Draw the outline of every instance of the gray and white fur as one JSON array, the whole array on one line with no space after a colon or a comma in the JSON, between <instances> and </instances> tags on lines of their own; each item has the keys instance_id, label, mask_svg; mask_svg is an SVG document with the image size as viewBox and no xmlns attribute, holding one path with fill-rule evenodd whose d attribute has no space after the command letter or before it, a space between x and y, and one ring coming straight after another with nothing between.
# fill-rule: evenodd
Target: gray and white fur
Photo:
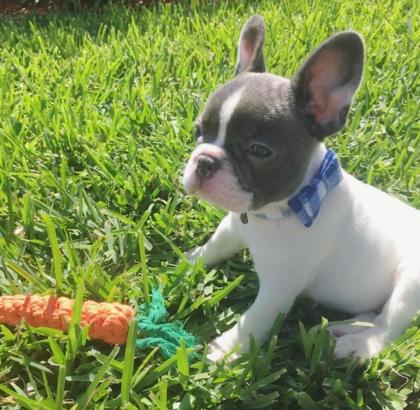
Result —
<instances>
[{"instance_id":1,"label":"gray and white fur","mask_svg":"<svg viewBox=\"0 0 420 410\"><path fill-rule=\"evenodd\" d=\"M229 257L244 248L249 248L260 280L259 292L254 303L234 327L220 336L210 344L209 359L218 360L238 345L241 352L248 349L249 334L253 333L257 341L264 341L278 312L287 313L297 296L304 294L329 307L345 311L372 320L372 328L340 327L331 330L337 335L336 356L341 357L353 355L362 358L370 357L378 353L404 330L420 308L420 259L418 249L420 241L420 212L384 193L355 179L344 171L344 179L323 201L319 215L310 228L304 227L294 214L282 217L278 210L287 207L287 200L308 183L321 164L326 152L324 138L337 132L344 126L352 99L360 84L363 70L364 44L359 34L349 31L338 33L321 44L308 58L293 77L289 79L266 73L263 52L265 30L262 16L253 16L245 23L240 36L235 78L215 91L210 97L197 122L198 143L184 171L184 186L187 191L229 211L210 240L206 244L186 253L191 262L203 257L209 266ZM263 213L269 217L261 220L256 213Z\"/></svg>"}]
</instances>

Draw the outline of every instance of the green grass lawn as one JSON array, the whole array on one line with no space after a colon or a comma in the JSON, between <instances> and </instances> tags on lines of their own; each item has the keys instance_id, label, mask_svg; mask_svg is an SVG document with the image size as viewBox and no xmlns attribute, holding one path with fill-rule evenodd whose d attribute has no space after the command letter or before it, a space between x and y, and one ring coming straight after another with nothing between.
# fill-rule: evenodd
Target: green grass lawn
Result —
<instances>
[{"instance_id":1,"label":"green grass lawn","mask_svg":"<svg viewBox=\"0 0 420 410\"><path fill-rule=\"evenodd\" d=\"M0 294L39 293L137 304L145 300L147 287L160 284L172 319L178 319L204 343L231 326L256 296L258 281L247 253L212 269L187 264L181 252L202 243L214 229L224 213L205 203L184 195L180 181L184 164L194 145L193 122L210 92L233 75L237 38L242 24L253 12L263 14L267 23L266 58L270 71L290 77L311 48L329 35L341 29L355 29L365 37L367 52L364 82L356 98L346 129L327 143L337 151L344 167L359 178L391 193L419 208L419 33L414 0L338 1L262 0L201 5L185 3L131 11L118 7L106 9L103 14L59 15L42 18L0 18ZM417 321L392 347L362 367L332 358L333 340L328 337L324 316L337 321L347 316L320 309L310 301L301 300L285 320L277 324L270 342L261 348L254 346L249 356L234 364L208 365L202 358L187 360L185 348L167 361L155 350L138 351L132 363L131 349L118 348L84 339L74 323L68 335L22 325L16 329L0 325L0 408L155 409L351 409L416 409L420 398L420 332Z\"/></svg>"}]
</instances>

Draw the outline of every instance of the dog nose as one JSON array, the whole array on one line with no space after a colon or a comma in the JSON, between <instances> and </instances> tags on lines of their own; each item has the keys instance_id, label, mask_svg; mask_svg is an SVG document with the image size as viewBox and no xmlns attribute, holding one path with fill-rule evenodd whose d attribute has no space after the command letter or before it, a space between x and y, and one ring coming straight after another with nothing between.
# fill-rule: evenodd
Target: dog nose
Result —
<instances>
[{"instance_id":1,"label":"dog nose","mask_svg":"<svg viewBox=\"0 0 420 410\"><path fill-rule=\"evenodd\" d=\"M197 164L196 171L197 174L202 180L207 179L216 171L219 166L219 162L218 159L211 157L207 155L200 155L197 160Z\"/></svg>"}]
</instances>

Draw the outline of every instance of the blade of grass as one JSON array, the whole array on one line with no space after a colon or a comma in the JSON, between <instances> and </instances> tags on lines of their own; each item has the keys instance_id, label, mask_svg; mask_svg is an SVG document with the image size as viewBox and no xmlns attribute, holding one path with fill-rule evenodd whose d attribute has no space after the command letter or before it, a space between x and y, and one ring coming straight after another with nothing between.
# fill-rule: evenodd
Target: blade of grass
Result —
<instances>
[{"instance_id":1,"label":"blade of grass","mask_svg":"<svg viewBox=\"0 0 420 410\"><path fill-rule=\"evenodd\" d=\"M81 318L83 304L84 288L84 276L79 278L76 291L76 294L73 305L73 311L68 331L68 350L66 354L66 362L71 363L74 359L76 355L80 345L82 341L80 336L81 336L80 322Z\"/></svg>"},{"instance_id":2,"label":"blade of grass","mask_svg":"<svg viewBox=\"0 0 420 410\"><path fill-rule=\"evenodd\" d=\"M137 321L133 319L130 323L129 328L126 346L125 347L124 364L124 368L121 381L121 402L122 406L128 405L130 401L130 392L133 379L133 373L135 354L136 345L135 344L137 333Z\"/></svg>"},{"instance_id":3,"label":"blade of grass","mask_svg":"<svg viewBox=\"0 0 420 410\"><path fill-rule=\"evenodd\" d=\"M231 282L224 288L215 293L206 303L209 307L211 307L215 305L223 299L229 294L241 283L244 278L243 274L236 278Z\"/></svg>"},{"instance_id":4,"label":"blade of grass","mask_svg":"<svg viewBox=\"0 0 420 410\"><path fill-rule=\"evenodd\" d=\"M139 231L138 236L140 256L140 262L142 274L142 276L143 294L145 299L146 304L150 305L150 289L148 273L145 250L145 239L144 235L142 231Z\"/></svg>"},{"instance_id":5,"label":"blade of grass","mask_svg":"<svg viewBox=\"0 0 420 410\"><path fill-rule=\"evenodd\" d=\"M64 365L60 365L59 367L59 371L57 381L56 393L55 408L58 409L62 408L64 399L65 391L65 382L67 373L66 366Z\"/></svg>"},{"instance_id":6,"label":"blade of grass","mask_svg":"<svg viewBox=\"0 0 420 410\"><path fill-rule=\"evenodd\" d=\"M53 258L53 266L55 275L57 290L59 291L63 291L63 283L62 260L62 255L59 246L56 232L54 224L50 216L46 213L42 213L42 218L46 226L47 232L52 252Z\"/></svg>"},{"instance_id":7,"label":"blade of grass","mask_svg":"<svg viewBox=\"0 0 420 410\"><path fill-rule=\"evenodd\" d=\"M19 403L25 407L30 410L37 409L49 409L46 406L34 400L33 400L22 394L20 394L5 386L1 384L0 385L0 390L12 397Z\"/></svg>"},{"instance_id":8,"label":"blade of grass","mask_svg":"<svg viewBox=\"0 0 420 410\"><path fill-rule=\"evenodd\" d=\"M109 355L107 359L99 369L92 382L89 386L85 394L78 400L77 399L78 410L83 410L87 409L89 404L92 399L94 394L97 387L101 382L105 373L109 370L112 361L116 356L120 350L119 346L115 346Z\"/></svg>"}]
</instances>

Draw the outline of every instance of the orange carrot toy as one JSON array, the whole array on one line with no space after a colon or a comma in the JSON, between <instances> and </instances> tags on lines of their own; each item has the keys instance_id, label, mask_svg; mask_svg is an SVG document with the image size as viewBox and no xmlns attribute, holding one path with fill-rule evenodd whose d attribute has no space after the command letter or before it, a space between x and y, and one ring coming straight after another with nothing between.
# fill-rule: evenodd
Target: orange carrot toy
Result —
<instances>
[{"instance_id":1,"label":"orange carrot toy","mask_svg":"<svg viewBox=\"0 0 420 410\"><path fill-rule=\"evenodd\" d=\"M0 297L0 323L16 326L23 321L34 327L46 327L58 329L64 331L68 329L72 316L74 300L65 297L18 295L14 296L6 295ZM138 322L138 331L143 337L135 341L138 348L158 346L165 357L169 357L174 354L181 338L185 340L187 347L192 347L195 343L195 338L185 331L178 322L170 323L163 323L167 316L162 297L158 289L153 289L151 305L140 305L140 311L136 318ZM86 301L82 307L80 327L89 326L89 336L93 339L101 340L110 344L122 344L126 343L130 321L135 317L135 310L129 306L117 303Z\"/></svg>"},{"instance_id":2,"label":"orange carrot toy","mask_svg":"<svg viewBox=\"0 0 420 410\"><path fill-rule=\"evenodd\" d=\"M0 296L0 323L12 325L17 325L23 320L30 325L34 327L48 327L66 331L70 323L74 301L66 297L42 296L17 295L15 296ZM92 301L87 301L83 303L81 318L81 328L90 325L89 336L93 339L97 339L102 340L110 344L124 344L127 338L129 322L134 317L135 313L131 307L117 303L99 303Z\"/></svg>"}]
</instances>

